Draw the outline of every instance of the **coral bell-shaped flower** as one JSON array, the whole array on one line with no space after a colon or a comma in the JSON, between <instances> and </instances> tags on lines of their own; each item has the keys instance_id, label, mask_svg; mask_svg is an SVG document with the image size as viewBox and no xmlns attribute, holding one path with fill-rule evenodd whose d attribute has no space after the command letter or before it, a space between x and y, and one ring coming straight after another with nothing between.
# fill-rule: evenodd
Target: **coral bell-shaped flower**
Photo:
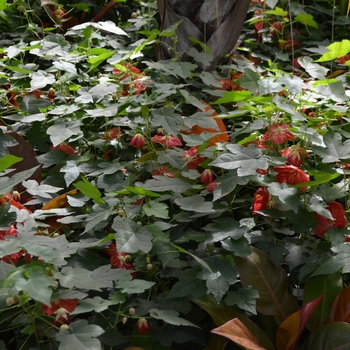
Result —
<instances>
[{"instance_id":1,"label":"coral bell-shaped flower","mask_svg":"<svg viewBox=\"0 0 350 350\"><path fill-rule=\"evenodd\" d=\"M150 329L150 325L146 319L144 318L140 318L137 323L137 329L139 334L143 334L147 333Z\"/></svg>"},{"instance_id":2,"label":"coral bell-shaped flower","mask_svg":"<svg viewBox=\"0 0 350 350\"><path fill-rule=\"evenodd\" d=\"M269 127L268 126L268 131L263 135L262 140L265 141L270 141L274 144L279 145L289 140L293 140L297 137L291 133L289 129L289 125L287 124L275 124Z\"/></svg>"},{"instance_id":3,"label":"coral bell-shaped flower","mask_svg":"<svg viewBox=\"0 0 350 350\"><path fill-rule=\"evenodd\" d=\"M209 183L208 183L206 187L206 191L210 193L213 193L215 189L219 184L220 183L211 182Z\"/></svg>"},{"instance_id":4,"label":"coral bell-shaped flower","mask_svg":"<svg viewBox=\"0 0 350 350\"><path fill-rule=\"evenodd\" d=\"M342 204L338 202L333 201L328 203L327 204L327 208L331 214L333 218L333 220L325 217L315 212L315 215L318 221L318 225L316 227L314 231L317 237L323 238L327 230L332 227L344 228L348 224L345 216L345 212L344 208Z\"/></svg>"},{"instance_id":5,"label":"coral bell-shaped flower","mask_svg":"<svg viewBox=\"0 0 350 350\"><path fill-rule=\"evenodd\" d=\"M122 134L122 131L120 127L114 127L107 131L106 132L102 138L106 140L118 139Z\"/></svg>"},{"instance_id":6,"label":"coral bell-shaped flower","mask_svg":"<svg viewBox=\"0 0 350 350\"><path fill-rule=\"evenodd\" d=\"M202 183L207 184L213 182L213 175L214 175L211 169L205 169L202 173L200 178Z\"/></svg>"},{"instance_id":7,"label":"coral bell-shaped flower","mask_svg":"<svg viewBox=\"0 0 350 350\"><path fill-rule=\"evenodd\" d=\"M253 214L255 214L259 211L268 208L268 204L270 199L270 194L267 189L266 187L261 187L257 189L254 195L253 210L252 209Z\"/></svg>"},{"instance_id":8,"label":"coral bell-shaped flower","mask_svg":"<svg viewBox=\"0 0 350 350\"><path fill-rule=\"evenodd\" d=\"M130 145L136 148L143 148L145 146L146 142L144 136L142 134L138 133L139 134L134 135L130 142Z\"/></svg>"},{"instance_id":9,"label":"coral bell-shaped flower","mask_svg":"<svg viewBox=\"0 0 350 350\"><path fill-rule=\"evenodd\" d=\"M110 264L116 268L119 268L128 270L132 270L134 267L131 261L131 259L130 255L124 252L118 252L116 245L117 244L111 243L108 249L105 249L104 252L108 254L110 257ZM132 273L132 278L136 278L136 272Z\"/></svg>"},{"instance_id":10,"label":"coral bell-shaped flower","mask_svg":"<svg viewBox=\"0 0 350 350\"><path fill-rule=\"evenodd\" d=\"M277 182L282 183L286 183L291 185L295 185L306 182L309 182L310 180L309 176L302 170L292 165L287 165L283 166L275 166L274 169L277 173L276 178ZM304 192L305 190L306 192L307 187L301 187L300 190Z\"/></svg>"},{"instance_id":11,"label":"coral bell-shaped flower","mask_svg":"<svg viewBox=\"0 0 350 350\"><path fill-rule=\"evenodd\" d=\"M165 138L165 144L166 148L168 148L181 147L182 145L181 141L176 137L171 135L167 135Z\"/></svg>"},{"instance_id":12,"label":"coral bell-shaped flower","mask_svg":"<svg viewBox=\"0 0 350 350\"><path fill-rule=\"evenodd\" d=\"M50 150L56 150L56 149L68 155L76 154L76 152L74 148L67 143L65 142L63 142L56 146L52 146L51 145Z\"/></svg>"},{"instance_id":13,"label":"coral bell-shaped flower","mask_svg":"<svg viewBox=\"0 0 350 350\"><path fill-rule=\"evenodd\" d=\"M309 156L309 155L306 150L298 145L294 145L287 148L281 150L280 153L283 156L287 158L289 164L298 167L300 167L304 158Z\"/></svg>"}]
</instances>

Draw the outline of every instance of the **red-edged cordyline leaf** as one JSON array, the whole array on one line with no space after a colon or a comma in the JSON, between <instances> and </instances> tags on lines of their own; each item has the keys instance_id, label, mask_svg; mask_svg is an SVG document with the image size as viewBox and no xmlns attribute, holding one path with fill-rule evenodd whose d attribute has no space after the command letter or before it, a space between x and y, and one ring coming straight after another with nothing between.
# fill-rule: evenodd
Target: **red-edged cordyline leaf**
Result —
<instances>
[{"instance_id":1,"label":"red-edged cordyline leaf","mask_svg":"<svg viewBox=\"0 0 350 350\"><path fill-rule=\"evenodd\" d=\"M206 306L202 303L197 300L196 303L202 307L212 318L214 322L218 327L224 324L233 319L239 319L242 324L258 339L261 345L264 349L271 350L275 350L275 348L264 331L263 331L252 321L244 315L234 310L217 307Z\"/></svg>"},{"instance_id":2,"label":"red-edged cordyline leaf","mask_svg":"<svg viewBox=\"0 0 350 350\"><path fill-rule=\"evenodd\" d=\"M343 289L343 281L342 277L340 273L337 273L326 276L317 276L313 278L308 279L304 288L303 305L313 300L323 294L323 298L320 304L310 319L307 326L310 331L321 326L325 323L328 318L331 311L333 302L337 296Z\"/></svg>"},{"instance_id":3,"label":"red-edged cordyline leaf","mask_svg":"<svg viewBox=\"0 0 350 350\"><path fill-rule=\"evenodd\" d=\"M334 323L328 324L316 329L315 331L310 334L304 343L300 350L345 350L350 349L350 324L342 322L336 322Z\"/></svg>"},{"instance_id":4,"label":"red-edged cordyline leaf","mask_svg":"<svg viewBox=\"0 0 350 350\"><path fill-rule=\"evenodd\" d=\"M308 321L317 308L321 301L323 297L322 295L316 299L302 306L302 308L298 311L289 316L280 326L277 331L276 338L276 344L278 350L293 350L296 344Z\"/></svg>"},{"instance_id":5,"label":"red-edged cordyline leaf","mask_svg":"<svg viewBox=\"0 0 350 350\"><path fill-rule=\"evenodd\" d=\"M211 332L225 337L231 340L237 344L249 350L267 350L262 347L257 339L249 330L239 319L235 318L227 322L221 326L212 330Z\"/></svg>"},{"instance_id":6,"label":"red-edged cordyline leaf","mask_svg":"<svg viewBox=\"0 0 350 350\"><path fill-rule=\"evenodd\" d=\"M296 299L288 290L288 278L285 271L282 267L277 268L269 259L267 254L253 247L253 252L245 258L236 257L237 265L243 286L247 286L251 285L253 289L258 290L260 297L256 302L256 310L265 315L273 315L278 325L280 324L289 316L300 309Z\"/></svg>"},{"instance_id":7,"label":"red-edged cordyline leaf","mask_svg":"<svg viewBox=\"0 0 350 350\"><path fill-rule=\"evenodd\" d=\"M343 290L335 299L332 306L327 323L338 322L343 322L350 323L350 286L349 286Z\"/></svg>"}]
</instances>

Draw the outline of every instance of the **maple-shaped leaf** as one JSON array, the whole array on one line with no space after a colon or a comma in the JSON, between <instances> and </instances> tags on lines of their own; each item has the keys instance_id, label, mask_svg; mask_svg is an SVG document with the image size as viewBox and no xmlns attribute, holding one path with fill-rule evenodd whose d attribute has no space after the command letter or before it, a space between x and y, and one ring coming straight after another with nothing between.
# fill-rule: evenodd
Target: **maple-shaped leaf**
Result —
<instances>
[{"instance_id":1,"label":"maple-shaped leaf","mask_svg":"<svg viewBox=\"0 0 350 350\"><path fill-rule=\"evenodd\" d=\"M343 144L342 141L342 137L340 133L335 133L331 129L324 137L324 142L326 146L325 148L318 146L313 146L313 152L323 158L323 163L331 163L340 161L342 159L347 159L350 157L349 153L350 145L350 140L346 140Z\"/></svg>"},{"instance_id":2,"label":"maple-shaped leaf","mask_svg":"<svg viewBox=\"0 0 350 350\"><path fill-rule=\"evenodd\" d=\"M232 153L224 153L222 154L212 162L209 165L217 166L223 169L237 169L238 176L245 176L252 175L256 174L256 169L262 169L264 170L268 168L268 164L266 159L262 157L262 151L258 148L255 145L251 144L247 147L242 146L237 144L230 144L225 147Z\"/></svg>"}]
</instances>

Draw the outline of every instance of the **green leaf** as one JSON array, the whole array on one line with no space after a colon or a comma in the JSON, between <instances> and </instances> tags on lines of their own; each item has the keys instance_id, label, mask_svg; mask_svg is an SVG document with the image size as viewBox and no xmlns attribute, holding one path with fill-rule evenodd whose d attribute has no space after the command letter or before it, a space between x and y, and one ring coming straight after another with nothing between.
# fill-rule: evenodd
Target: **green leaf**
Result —
<instances>
[{"instance_id":1,"label":"green leaf","mask_svg":"<svg viewBox=\"0 0 350 350\"><path fill-rule=\"evenodd\" d=\"M175 113L173 108L163 108L152 111L152 114L153 118L151 119L154 126L157 127L161 126L168 133L172 135L177 136L180 130L180 125L184 124L182 118L179 114Z\"/></svg>"},{"instance_id":2,"label":"green leaf","mask_svg":"<svg viewBox=\"0 0 350 350\"><path fill-rule=\"evenodd\" d=\"M61 190L63 189L61 188L48 185L40 185L34 180L28 180L26 181L22 181L23 186L26 188L29 193L33 195L37 195L46 198L50 198L51 200L52 196L48 193L56 193Z\"/></svg>"},{"instance_id":3,"label":"green leaf","mask_svg":"<svg viewBox=\"0 0 350 350\"><path fill-rule=\"evenodd\" d=\"M111 57L112 57L115 52L110 50L107 52L105 52L93 57L89 57L87 60L91 65L89 71L91 71L97 67L105 61Z\"/></svg>"},{"instance_id":4,"label":"green leaf","mask_svg":"<svg viewBox=\"0 0 350 350\"><path fill-rule=\"evenodd\" d=\"M311 77L316 78L321 80L325 79L326 75L329 70L329 69L313 62L312 58L310 57L304 56L306 57L299 57L298 60L299 63Z\"/></svg>"},{"instance_id":5,"label":"green leaf","mask_svg":"<svg viewBox=\"0 0 350 350\"><path fill-rule=\"evenodd\" d=\"M57 333L55 338L60 344L58 350L69 350L74 348L81 350L99 350L102 348L100 342L97 337L104 333L104 330L100 327L96 325L92 324L88 324L87 320L79 320L70 324L68 329L62 331Z\"/></svg>"},{"instance_id":6,"label":"green leaf","mask_svg":"<svg viewBox=\"0 0 350 350\"><path fill-rule=\"evenodd\" d=\"M316 349L318 350L341 349L346 349L350 347L350 324L342 322L337 322L328 324L314 330L308 337L304 343L300 350L312 350Z\"/></svg>"},{"instance_id":7,"label":"green leaf","mask_svg":"<svg viewBox=\"0 0 350 350\"><path fill-rule=\"evenodd\" d=\"M180 179L176 178L170 178L166 176L155 176L155 179L152 179L145 182L144 187L145 188L152 191L157 192L174 191L172 192L181 193L186 192L187 190L191 188L191 186Z\"/></svg>"},{"instance_id":8,"label":"green leaf","mask_svg":"<svg viewBox=\"0 0 350 350\"><path fill-rule=\"evenodd\" d=\"M209 165L215 166L219 167L223 169L237 169L238 176L242 176L255 175L257 169L261 169L265 170L269 167L267 161L262 155L262 151L252 144L247 147L242 146L237 144L229 144L225 147L232 153L224 153L220 155L213 161Z\"/></svg>"},{"instance_id":9,"label":"green leaf","mask_svg":"<svg viewBox=\"0 0 350 350\"><path fill-rule=\"evenodd\" d=\"M329 130L323 139L326 146L325 148L318 146L313 146L312 148L314 152L318 155L322 157L324 163L329 163L338 162L343 159L348 159L349 157L350 140L349 139L342 143L342 138L341 134L337 133L336 134L333 130Z\"/></svg>"},{"instance_id":10,"label":"green leaf","mask_svg":"<svg viewBox=\"0 0 350 350\"><path fill-rule=\"evenodd\" d=\"M0 11L2 11L6 9L7 5L6 0L0 0Z\"/></svg>"},{"instance_id":11,"label":"green leaf","mask_svg":"<svg viewBox=\"0 0 350 350\"><path fill-rule=\"evenodd\" d=\"M50 135L51 143L52 141L53 146L56 146L65 141L69 139L74 135L76 135L75 139L79 138L83 136L83 134L80 128L81 122L73 120L67 118L63 118L58 120L54 125L49 127L47 130L47 134Z\"/></svg>"},{"instance_id":12,"label":"green leaf","mask_svg":"<svg viewBox=\"0 0 350 350\"><path fill-rule=\"evenodd\" d=\"M75 308L76 309L69 314L74 315L90 312L93 311L99 313L107 309L111 304L111 302L102 298L98 296L93 297L95 298L88 298L79 301L79 305Z\"/></svg>"},{"instance_id":13,"label":"green leaf","mask_svg":"<svg viewBox=\"0 0 350 350\"><path fill-rule=\"evenodd\" d=\"M245 68L244 70L244 74L240 76L237 82L242 88L245 88L252 93L257 93L258 91L258 82L260 79L260 75L256 72L249 68Z\"/></svg>"},{"instance_id":14,"label":"green leaf","mask_svg":"<svg viewBox=\"0 0 350 350\"><path fill-rule=\"evenodd\" d=\"M97 284L97 283L91 276L91 271L81 268L64 267L61 271L54 274L55 279L58 279L60 283L63 287L69 288L73 288L75 287L85 289L89 289L97 291L101 290Z\"/></svg>"},{"instance_id":15,"label":"green leaf","mask_svg":"<svg viewBox=\"0 0 350 350\"><path fill-rule=\"evenodd\" d=\"M104 200L100 197L102 196L100 191L94 186L84 177L82 177L83 182L82 180L78 182L73 184L78 190L88 197L93 199L97 204L104 204Z\"/></svg>"},{"instance_id":16,"label":"green leaf","mask_svg":"<svg viewBox=\"0 0 350 350\"><path fill-rule=\"evenodd\" d=\"M19 292L25 291L28 295L30 297L46 305L50 306L50 299L53 291L52 287L55 286L55 282L52 278L47 275L45 266L34 265L32 264L30 265L25 265L17 269L4 280L1 282L1 286L6 287L15 288Z\"/></svg>"},{"instance_id":17,"label":"green leaf","mask_svg":"<svg viewBox=\"0 0 350 350\"><path fill-rule=\"evenodd\" d=\"M206 273L203 277L206 281L206 285L209 293L213 294L218 303L219 303L224 295L225 295L229 288L229 285L225 277L221 275L222 274L218 271L216 272L210 273Z\"/></svg>"},{"instance_id":18,"label":"green leaf","mask_svg":"<svg viewBox=\"0 0 350 350\"><path fill-rule=\"evenodd\" d=\"M227 293L227 297L225 299L226 304L230 306L232 305L236 305L241 309L256 315L257 314L256 309L256 301L259 297L259 293L250 286L246 286L248 287L239 288L237 292L233 291L231 291Z\"/></svg>"},{"instance_id":19,"label":"green leaf","mask_svg":"<svg viewBox=\"0 0 350 350\"><path fill-rule=\"evenodd\" d=\"M7 169L12 166L12 165L17 163L23 160L23 158L20 158L10 154L9 154L2 157L0 159L0 172Z\"/></svg>"},{"instance_id":20,"label":"green leaf","mask_svg":"<svg viewBox=\"0 0 350 350\"><path fill-rule=\"evenodd\" d=\"M180 313L174 310L159 310L155 308L153 308L149 310L149 312L150 316L156 319L162 320L167 323L170 324L177 326L189 326L199 328L198 326L180 317L178 317L179 314Z\"/></svg>"},{"instance_id":21,"label":"green leaf","mask_svg":"<svg viewBox=\"0 0 350 350\"><path fill-rule=\"evenodd\" d=\"M350 52L350 40L345 39L340 42L335 42L328 46L326 47L329 51L322 55L316 62L324 62L336 59L337 58L344 56L348 53Z\"/></svg>"},{"instance_id":22,"label":"green leaf","mask_svg":"<svg viewBox=\"0 0 350 350\"><path fill-rule=\"evenodd\" d=\"M169 218L169 209L167 205L158 201L152 201L148 202L142 206L142 208L147 216L151 217L152 216L159 218L165 219Z\"/></svg>"},{"instance_id":23,"label":"green leaf","mask_svg":"<svg viewBox=\"0 0 350 350\"><path fill-rule=\"evenodd\" d=\"M148 253L152 248L152 235L147 231L141 227L139 227L131 220L127 218L123 217L116 217L113 222L112 227L116 232L115 237L116 243L119 251L123 252L132 253L138 252L140 250L145 253Z\"/></svg>"},{"instance_id":24,"label":"green leaf","mask_svg":"<svg viewBox=\"0 0 350 350\"><path fill-rule=\"evenodd\" d=\"M252 95L251 96L251 92L244 90L240 91L233 91L225 92L222 98L220 98L214 102L212 103L215 104L222 104L235 102L242 101L249 99Z\"/></svg>"},{"instance_id":25,"label":"green leaf","mask_svg":"<svg viewBox=\"0 0 350 350\"><path fill-rule=\"evenodd\" d=\"M222 222L213 223L205 227L205 231L211 232L207 236L206 240L204 242L205 244L218 242L224 240L229 237L236 240L244 236L250 229L246 226L241 226L240 223L233 219L231 220L226 220Z\"/></svg>"},{"instance_id":26,"label":"green leaf","mask_svg":"<svg viewBox=\"0 0 350 350\"><path fill-rule=\"evenodd\" d=\"M128 191L125 194L130 194L128 193L139 195L151 197L156 198L161 196L159 194L145 189L141 187L133 186L135 187L129 186L124 186L124 188ZM117 193L123 194L121 191Z\"/></svg>"},{"instance_id":27,"label":"green leaf","mask_svg":"<svg viewBox=\"0 0 350 350\"><path fill-rule=\"evenodd\" d=\"M294 19L299 22L306 26L309 26L318 29L318 25L314 18L311 14L303 13L299 13Z\"/></svg>"},{"instance_id":28,"label":"green leaf","mask_svg":"<svg viewBox=\"0 0 350 350\"><path fill-rule=\"evenodd\" d=\"M238 185L245 185L250 181L246 178L240 177L237 175L237 171L232 170L232 171L218 177L215 181L218 185L214 190L213 197L213 201L215 201L219 199L232 192L237 186Z\"/></svg>"},{"instance_id":29,"label":"green leaf","mask_svg":"<svg viewBox=\"0 0 350 350\"><path fill-rule=\"evenodd\" d=\"M78 178L80 174L80 170L78 166L76 161L67 161L66 165L61 168L60 171L61 172L65 173L64 175L64 179L66 183L67 188L68 187Z\"/></svg>"},{"instance_id":30,"label":"green leaf","mask_svg":"<svg viewBox=\"0 0 350 350\"><path fill-rule=\"evenodd\" d=\"M38 71L32 73L31 76L31 80L30 84L31 86L31 90L39 90L47 86L52 84L56 82L54 75L46 72L42 70L38 70Z\"/></svg>"},{"instance_id":31,"label":"green leaf","mask_svg":"<svg viewBox=\"0 0 350 350\"><path fill-rule=\"evenodd\" d=\"M115 284L115 288L117 288L121 290L121 292L130 294L134 294L141 293L155 285L155 283L139 279L132 279L131 275L127 276L124 276L118 279Z\"/></svg>"},{"instance_id":32,"label":"green leaf","mask_svg":"<svg viewBox=\"0 0 350 350\"><path fill-rule=\"evenodd\" d=\"M245 258L236 257L237 265L242 283L244 287L251 286L253 289L258 291L260 297L256 300L256 310L265 315L272 315L278 324L282 323L286 318L299 309L298 303L294 296L291 295L288 289L288 277L282 266L278 268L270 261L267 254L253 247L253 252Z\"/></svg>"},{"instance_id":33,"label":"green leaf","mask_svg":"<svg viewBox=\"0 0 350 350\"><path fill-rule=\"evenodd\" d=\"M202 213L207 213L216 212L213 208L213 203L205 200L204 198L198 195L194 195L190 197L188 197L175 199L175 203L182 209L188 211L192 211Z\"/></svg>"},{"instance_id":34,"label":"green leaf","mask_svg":"<svg viewBox=\"0 0 350 350\"><path fill-rule=\"evenodd\" d=\"M264 12L265 14L269 14L277 16L286 17L288 14L288 12L279 7L277 7L273 10L269 10Z\"/></svg>"},{"instance_id":35,"label":"green leaf","mask_svg":"<svg viewBox=\"0 0 350 350\"><path fill-rule=\"evenodd\" d=\"M327 320L332 307L333 302L337 295L342 291L343 287L343 280L340 273L337 273L326 276L318 276L307 280L304 287L303 304L304 305L320 296L324 296L320 304L310 319L308 326L309 330L322 326Z\"/></svg>"},{"instance_id":36,"label":"green leaf","mask_svg":"<svg viewBox=\"0 0 350 350\"><path fill-rule=\"evenodd\" d=\"M291 209L296 213L298 212L299 201L300 201L297 189L289 187L289 186L285 184L281 184L274 182L268 186L268 190L270 194L275 196L278 197L281 202Z\"/></svg>"}]
</instances>

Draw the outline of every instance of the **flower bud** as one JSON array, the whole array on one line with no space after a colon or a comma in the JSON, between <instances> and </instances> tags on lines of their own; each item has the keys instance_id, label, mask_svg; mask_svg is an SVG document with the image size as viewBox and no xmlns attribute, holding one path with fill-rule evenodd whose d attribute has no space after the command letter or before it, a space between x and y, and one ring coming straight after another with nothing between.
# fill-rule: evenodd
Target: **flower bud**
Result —
<instances>
[{"instance_id":1,"label":"flower bud","mask_svg":"<svg viewBox=\"0 0 350 350\"><path fill-rule=\"evenodd\" d=\"M150 326L148 322L145 318L140 318L137 324L137 329L139 334L143 334L147 333L150 329Z\"/></svg>"},{"instance_id":2,"label":"flower bud","mask_svg":"<svg viewBox=\"0 0 350 350\"><path fill-rule=\"evenodd\" d=\"M134 135L130 142L130 145L136 148L143 148L145 146L146 142L144 136L142 134L138 133L139 134Z\"/></svg>"},{"instance_id":3,"label":"flower bud","mask_svg":"<svg viewBox=\"0 0 350 350\"><path fill-rule=\"evenodd\" d=\"M69 325L67 324L62 324L60 327L60 332L65 330L69 329Z\"/></svg>"},{"instance_id":4,"label":"flower bud","mask_svg":"<svg viewBox=\"0 0 350 350\"><path fill-rule=\"evenodd\" d=\"M135 12L134 11L131 15L132 20L133 19L136 19L137 17L137 13Z\"/></svg>"},{"instance_id":5,"label":"flower bud","mask_svg":"<svg viewBox=\"0 0 350 350\"><path fill-rule=\"evenodd\" d=\"M151 271L153 269L153 265L152 264L148 264L147 266L147 270Z\"/></svg>"},{"instance_id":6,"label":"flower bud","mask_svg":"<svg viewBox=\"0 0 350 350\"><path fill-rule=\"evenodd\" d=\"M6 297L6 302L7 306L12 307L10 306L14 305L14 299L12 297L8 297L7 299Z\"/></svg>"},{"instance_id":7,"label":"flower bud","mask_svg":"<svg viewBox=\"0 0 350 350\"><path fill-rule=\"evenodd\" d=\"M122 322L124 324L127 322L128 318L127 317L123 317Z\"/></svg>"},{"instance_id":8,"label":"flower bud","mask_svg":"<svg viewBox=\"0 0 350 350\"><path fill-rule=\"evenodd\" d=\"M146 261L149 265L150 261L150 257L148 255L146 258Z\"/></svg>"},{"instance_id":9,"label":"flower bud","mask_svg":"<svg viewBox=\"0 0 350 350\"><path fill-rule=\"evenodd\" d=\"M14 200L18 202L20 201L21 197L19 192L17 191L13 191L12 194L13 201Z\"/></svg>"},{"instance_id":10,"label":"flower bud","mask_svg":"<svg viewBox=\"0 0 350 350\"><path fill-rule=\"evenodd\" d=\"M129 310L129 314L130 316L134 316L135 314L135 310L132 306Z\"/></svg>"}]
</instances>

